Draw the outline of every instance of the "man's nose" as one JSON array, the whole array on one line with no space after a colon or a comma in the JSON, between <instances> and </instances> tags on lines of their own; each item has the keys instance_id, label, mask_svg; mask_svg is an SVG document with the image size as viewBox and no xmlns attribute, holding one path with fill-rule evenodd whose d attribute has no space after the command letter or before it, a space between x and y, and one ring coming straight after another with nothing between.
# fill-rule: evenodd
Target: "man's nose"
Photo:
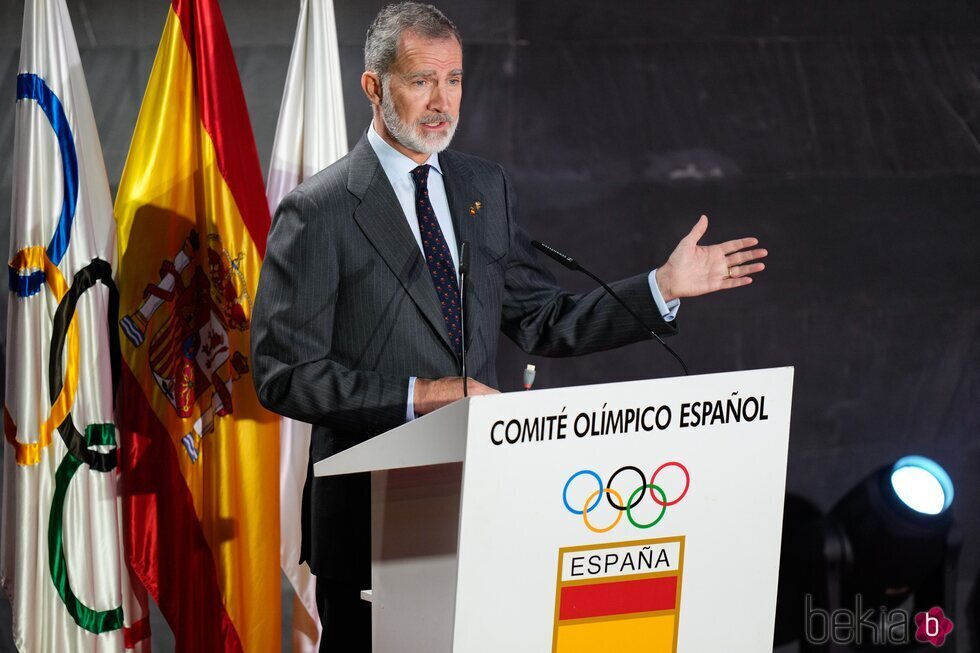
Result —
<instances>
[{"instance_id":1,"label":"man's nose","mask_svg":"<svg viewBox=\"0 0 980 653\"><path fill-rule=\"evenodd\" d=\"M432 86L428 106L429 110L440 113L445 112L448 107L448 85L436 82Z\"/></svg>"}]
</instances>

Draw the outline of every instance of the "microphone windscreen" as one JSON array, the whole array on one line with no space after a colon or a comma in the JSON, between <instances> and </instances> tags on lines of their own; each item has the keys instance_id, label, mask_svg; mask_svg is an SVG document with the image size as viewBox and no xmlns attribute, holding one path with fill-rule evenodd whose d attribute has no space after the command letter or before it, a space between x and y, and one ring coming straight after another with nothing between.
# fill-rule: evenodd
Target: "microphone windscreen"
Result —
<instances>
[{"instance_id":1,"label":"microphone windscreen","mask_svg":"<svg viewBox=\"0 0 980 653\"><path fill-rule=\"evenodd\" d=\"M469 241L462 241L460 249L460 253L459 274L467 274L469 266Z\"/></svg>"}]
</instances>

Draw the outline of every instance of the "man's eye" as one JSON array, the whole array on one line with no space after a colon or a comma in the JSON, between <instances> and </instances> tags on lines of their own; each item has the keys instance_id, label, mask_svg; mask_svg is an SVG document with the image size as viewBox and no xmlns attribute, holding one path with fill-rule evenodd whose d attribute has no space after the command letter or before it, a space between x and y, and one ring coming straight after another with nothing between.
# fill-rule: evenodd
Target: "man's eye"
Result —
<instances>
[{"instance_id":1,"label":"man's eye","mask_svg":"<svg viewBox=\"0 0 980 653\"><path fill-rule=\"evenodd\" d=\"M412 82L414 86L420 87L425 86L427 82L423 79L417 79Z\"/></svg>"},{"instance_id":2,"label":"man's eye","mask_svg":"<svg viewBox=\"0 0 980 653\"><path fill-rule=\"evenodd\" d=\"M454 86L457 86L461 84L461 79L456 78L458 79L451 79L450 78L449 83Z\"/></svg>"}]
</instances>

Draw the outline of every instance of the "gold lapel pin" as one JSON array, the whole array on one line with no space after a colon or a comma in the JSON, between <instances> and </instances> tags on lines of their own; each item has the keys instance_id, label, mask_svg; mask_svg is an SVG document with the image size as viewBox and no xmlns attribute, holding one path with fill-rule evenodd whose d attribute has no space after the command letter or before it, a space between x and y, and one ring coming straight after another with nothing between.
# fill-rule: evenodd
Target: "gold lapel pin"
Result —
<instances>
[{"instance_id":1,"label":"gold lapel pin","mask_svg":"<svg viewBox=\"0 0 980 653\"><path fill-rule=\"evenodd\" d=\"M469 207L469 211L470 215L476 215L477 212L481 209L482 205L480 201L476 201L474 204Z\"/></svg>"}]
</instances>

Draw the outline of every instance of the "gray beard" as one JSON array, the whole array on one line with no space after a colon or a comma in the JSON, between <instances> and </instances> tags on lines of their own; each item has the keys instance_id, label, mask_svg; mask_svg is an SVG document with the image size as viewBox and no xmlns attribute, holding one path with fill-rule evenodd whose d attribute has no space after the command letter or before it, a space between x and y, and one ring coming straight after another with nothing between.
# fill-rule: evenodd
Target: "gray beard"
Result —
<instances>
[{"instance_id":1,"label":"gray beard","mask_svg":"<svg viewBox=\"0 0 980 653\"><path fill-rule=\"evenodd\" d=\"M447 114L438 114L428 118L434 122L444 121L449 123L448 129L444 135L421 133L418 129L418 124L410 125L403 121L398 114L391 99L387 79L383 83L383 91L381 104L383 121L389 134L398 142L409 150L425 154L436 154L446 149L449 145L454 135L459 120Z\"/></svg>"}]
</instances>

